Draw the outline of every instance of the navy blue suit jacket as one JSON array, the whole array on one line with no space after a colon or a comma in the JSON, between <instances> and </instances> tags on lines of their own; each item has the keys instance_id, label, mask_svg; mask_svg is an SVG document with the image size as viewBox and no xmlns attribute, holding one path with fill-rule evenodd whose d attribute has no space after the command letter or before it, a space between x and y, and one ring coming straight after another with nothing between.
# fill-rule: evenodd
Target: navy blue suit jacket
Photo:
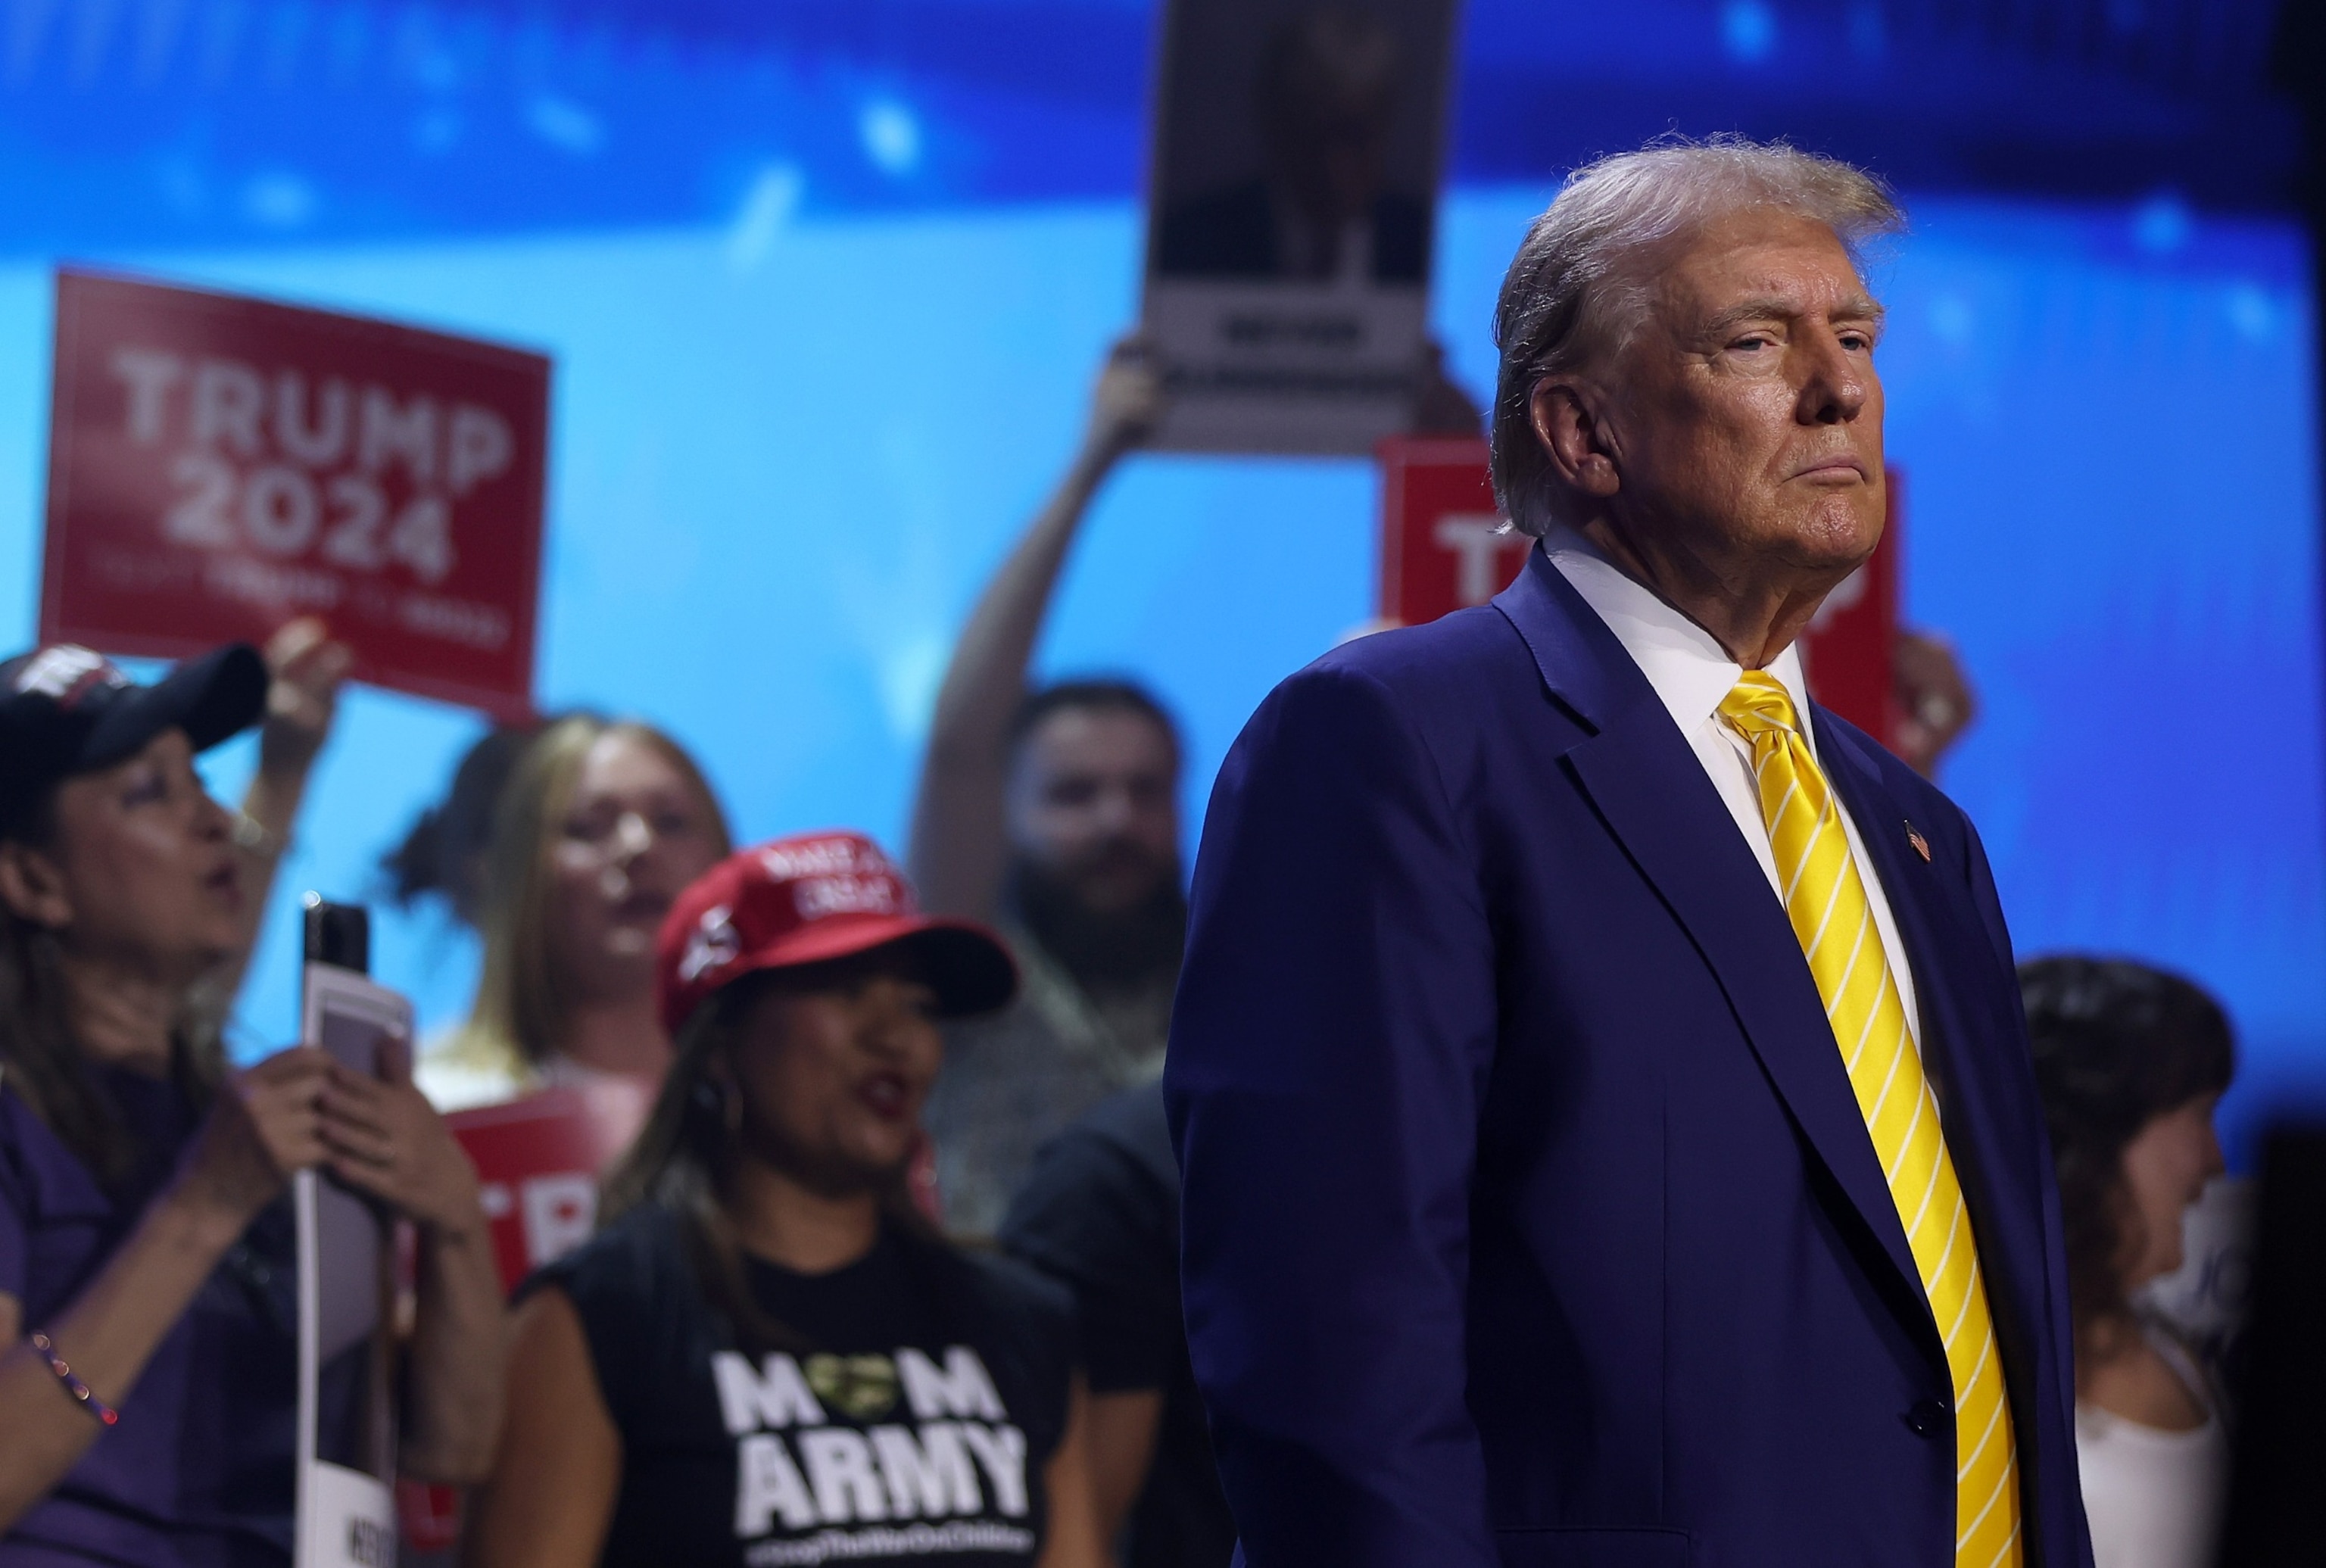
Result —
<instances>
[{"instance_id":1,"label":"navy blue suit jacket","mask_svg":"<svg viewBox=\"0 0 2326 1568\"><path fill-rule=\"evenodd\" d=\"M1184 1181L1183 1288L1192 1350L1246 1559L1255 1568L1951 1566L1955 1448L1943 1348L1814 984L1778 900L1692 749L1615 637L1541 553L1493 605L1347 645L1280 685L1253 717L1222 769L1205 824L1165 1082ZM1960 811L1860 732L1818 710L1819 756L1859 828L1912 960L1925 1057L1970 1208L2016 1421L2030 1563L2089 1568L2074 1451L2069 1316L2057 1202L2005 924L1982 848Z\"/></svg>"}]
</instances>

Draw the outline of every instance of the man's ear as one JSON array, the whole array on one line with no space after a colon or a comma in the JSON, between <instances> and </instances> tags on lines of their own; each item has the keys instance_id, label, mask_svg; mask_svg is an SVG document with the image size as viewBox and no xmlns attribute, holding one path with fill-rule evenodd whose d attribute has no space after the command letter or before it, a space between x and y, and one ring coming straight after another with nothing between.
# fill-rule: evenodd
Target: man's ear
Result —
<instances>
[{"instance_id":1,"label":"man's ear","mask_svg":"<svg viewBox=\"0 0 2326 1568\"><path fill-rule=\"evenodd\" d=\"M1547 377L1537 383L1531 396L1531 422L1553 471L1564 485L1585 496L1604 500L1620 490L1620 469L1609 431L1599 415L1597 390L1579 379Z\"/></svg>"},{"instance_id":2,"label":"man's ear","mask_svg":"<svg viewBox=\"0 0 2326 1568\"><path fill-rule=\"evenodd\" d=\"M72 908L60 868L50 855L12 839L0 839L0 905L16 918L52 931L71 924Z\"/></svg>"}]
</instances>

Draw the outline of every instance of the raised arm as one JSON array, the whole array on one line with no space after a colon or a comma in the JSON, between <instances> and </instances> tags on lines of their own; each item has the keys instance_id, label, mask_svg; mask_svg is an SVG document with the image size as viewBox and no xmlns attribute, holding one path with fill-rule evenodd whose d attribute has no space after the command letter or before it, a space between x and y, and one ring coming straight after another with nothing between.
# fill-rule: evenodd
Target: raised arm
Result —
<instances>
[{"instance_id":1,"label":"raised arm","mask_svg":"<svg viewBox=\"0 0 2326 1568\"><path fill-rule=\"evenodd\" d=\"M1067 472L983 591L959 638L937 699L913 812L907 860L925 907L938 913L988 920L996 909L1007 861L1004 821L1009 726L1025 691L1026 673L1064 561L1095 494L1119 459L1145 437L1161 413L1161 385L1141 345L1128 339L1114 348L1097 383L1088 430Z\"/></svg>"},{"instance_id":2,"label":"raised arm","mask_svg":"<svg viewBox=\"0 0 2326 1568\"><path fill-rule=\"evenodd\" d=\"M1223 766L1205 824L1164 1084L1183 1175L1181 1262L1190 1351L1214 1429L1219 1469L1250 1568L1328 1563L1349 1568L1495 1568L1481 1446L1465 1399L1470 1194L1478 1118L1496 1037L1494 956L1474 846L1465 843L1436 769L1398 700L1364 672L1327 663L1292 678L1262 705Z\"/></svg>"},{"instance_id":3,"label":"raised arm","mask_svg":"<svg viewBox=\"0 0 2326 1568\"><path fill-rule=\"evenodd\" d=\"M271 677L265 713L261 726L258 761L241 805L235 840L241 865L245 896L241 945L224 970L203 983L202 1004L222 1016L232 1005L267 909L280 862L289 846L314 763L332 728L340 689L354 659L351 650L332 639L321 621L305 617L285 624L263 650Z\"/></svg>"}]
</instances>

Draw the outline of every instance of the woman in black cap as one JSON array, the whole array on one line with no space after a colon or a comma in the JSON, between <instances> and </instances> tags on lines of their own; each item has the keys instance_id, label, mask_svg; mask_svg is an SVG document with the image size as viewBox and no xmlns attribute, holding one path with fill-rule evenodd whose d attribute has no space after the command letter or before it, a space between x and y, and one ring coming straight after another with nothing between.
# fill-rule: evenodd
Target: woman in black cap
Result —
<instances>
[{"instance_id":1,"label":"woman in black cap","mask_svg":"<svg viewBox=\"0 0 2326 1568\"><path fill-rule=\"evenodd\" d=\"M901 875L869 839L823 832L735 853L686 888L661 929L657 993L679 1051L643 1135L609 1180L603 1230L522 1289L511 1350L509 1418L494 1476L470 1520L470 1561L497 1568L680 1563L766 1568L861 1559L1093 1568L1103 1560L1085 1472L1073 1307L1062 1291L1002 1259L956 1251L915 1211L905 1184L924 1099L943 1054L938 1019L1000 1007L1016 988L1010 959L982 928L918 915Z\"/></svg>"},{"instance_id":2,"label":"woman in black cap","mask_svg":"<svg viewBox=\"0 0 2326 1568\"><path fill-rule=\"evenodd\" d=\"M0 664L0 1565L85 1561L200 1565L288 1562L293 1525L296 1304L286 1182L292 1171L319 1166L417 1224L420 1278L403 1461L409 1472L458 1481L483 1469L498 1417L501 1310L474 1170L397 1062L382 1081L351 1073L315 1049L293 1049L233 1073L195 993L247 941L250 896L228 814L201 787L194 756L256 721L268 698L266 667L249 647L226 647L142 688L88 649L55 645Z\"/></svg>"}]
</instances>

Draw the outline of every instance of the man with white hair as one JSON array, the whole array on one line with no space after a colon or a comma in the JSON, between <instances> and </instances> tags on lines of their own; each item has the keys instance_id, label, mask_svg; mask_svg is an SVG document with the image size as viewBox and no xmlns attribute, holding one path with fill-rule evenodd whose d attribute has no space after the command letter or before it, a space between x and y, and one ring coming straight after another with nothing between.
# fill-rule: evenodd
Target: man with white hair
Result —
<instances>
[{"instance_id":1,"label":"man with white hair","mask_svg":"<svg viewBox=\"0 0 2326 1568\"><path fill-rule=\"evenodd\" d=\"M1859 247L1902 227L1887 193L1856 170L1785 147L1727 141L1656 145L1577 171L1518 250L1498 306L1494 474L1504 511L1541 549L1493 605L1346 645L1282 684L1254 716L1221 773L1205 831L1166 1081L1185 1183L1183 1281L1191 1346L1248 1563L1421 1568L1507 1565L2089 1564L2075 1469L2068 1308L2058 1211L2003 916L1977 833L1943 794L1807 696L1794 640L1826 595L1874 551L1884 518L1878 307L1860 278Z\"/></svg>"}]
</instances>

